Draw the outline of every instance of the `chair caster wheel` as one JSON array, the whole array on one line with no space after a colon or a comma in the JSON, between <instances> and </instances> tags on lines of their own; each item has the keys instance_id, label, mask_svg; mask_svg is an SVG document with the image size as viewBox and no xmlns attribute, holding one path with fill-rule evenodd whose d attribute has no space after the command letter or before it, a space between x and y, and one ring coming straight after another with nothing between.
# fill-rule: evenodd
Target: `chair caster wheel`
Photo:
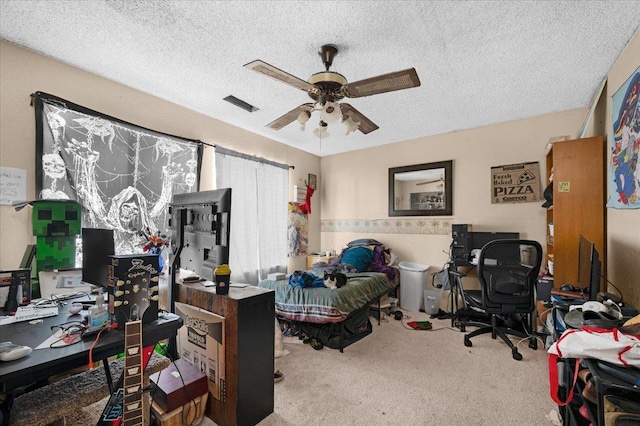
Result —
<instances>
[{"instance_id":1,"label":"chair caster wheel","mask_svg":"<svg viewBox=\"0 0 640 426\"><path fill-rule=\"evenodd\" d=\"M466 336L464 338L464 345L467 347L472 347L472 343L470 339Z\"/></svg>"},{"instance_id":2,"label":"chair caster wheel","mask_svg":"<svg viewBox=\"0 0 640 426\"><path fill-rule=\"evenodd\" d=\"M534 350L537 350L537 340L535 339L531 339L528 346L530 346L528 347Z\"/></svg>"},{"instance_id":3,"label":"chair caster wheel","mask_svg":"<svg viewBox=\"0 0 640 426\"><path fill-rule=\"evenodd\" d=\"M523 357L522 356L517 350L518 349L514 349L512 352L513 359L520 361Z\"/></svg>"}]
</instances>

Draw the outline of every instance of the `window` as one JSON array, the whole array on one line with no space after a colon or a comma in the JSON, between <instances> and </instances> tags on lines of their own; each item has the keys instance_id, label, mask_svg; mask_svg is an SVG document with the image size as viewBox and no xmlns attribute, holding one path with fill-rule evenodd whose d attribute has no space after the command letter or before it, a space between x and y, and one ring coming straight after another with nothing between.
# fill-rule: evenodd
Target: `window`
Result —
<instances>
[{"instance_id":1,"label":"window","mask_svg":"<svg viewBox=\"0 0 640 426\"><path fill-rule=\"evenodd\" d=\"M287 271L287 236L288 166L233 151L216 146L216 188L232 188L230 245L229 264L231 271L231 282L256 284L270 273Z\"/></svg>"}]
</instances>

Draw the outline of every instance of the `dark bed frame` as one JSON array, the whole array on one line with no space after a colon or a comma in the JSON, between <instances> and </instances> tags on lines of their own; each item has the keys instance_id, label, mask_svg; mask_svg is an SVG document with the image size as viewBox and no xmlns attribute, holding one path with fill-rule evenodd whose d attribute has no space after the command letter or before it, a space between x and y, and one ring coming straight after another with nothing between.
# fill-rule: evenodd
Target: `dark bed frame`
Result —
<instances>
[{"instance_id":1,"label":"dark bed frame","mask_svg":"<svg viewBox=\"0 0 640 426\"><path fill-rule=\"evenodd\" d=\"M369 316L370 309L376 309L378 326L381 324L382 311L380 302L383 296L390 294L396 291L398 286L391 288L370 300L362 307L350 313L344 320L337 323L333 323L319 324L293 320L276 315L280 322L299 325L301 331L305 333L308 337L314 338L324 345L333 349L339 349L342 354L344 352L344 348L362 339L372 333L373 329ZM370 305L377 302L377 309Z\"/></svg>"}]
</instances>

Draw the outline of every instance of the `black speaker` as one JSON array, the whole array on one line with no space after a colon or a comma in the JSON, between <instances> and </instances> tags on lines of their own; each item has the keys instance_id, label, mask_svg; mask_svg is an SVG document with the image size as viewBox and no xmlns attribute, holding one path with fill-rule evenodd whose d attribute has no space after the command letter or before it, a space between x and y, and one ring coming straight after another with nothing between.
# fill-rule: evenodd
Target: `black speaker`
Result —
<instances>
[{"instance_id":1,"label":"black speaker","mask_svg":"<svg viewBox=\"0 0 640 426\"><path fill-rule=\"evenodd\" d=\"M453 261L468 261L470 256L471 248L471 224L452 224L452 232L451 255Z\"/></svg>"}]
</instances>

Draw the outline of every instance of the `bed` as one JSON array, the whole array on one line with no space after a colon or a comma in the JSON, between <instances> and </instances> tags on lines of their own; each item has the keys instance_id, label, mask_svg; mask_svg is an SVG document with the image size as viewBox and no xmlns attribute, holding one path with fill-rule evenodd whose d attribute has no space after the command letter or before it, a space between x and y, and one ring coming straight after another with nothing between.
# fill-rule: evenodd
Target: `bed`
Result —
<instances>
[{"instance_id":1,"label":"bed","mask_svg":"<svg viewBox=\"0 0 640 426\"><path fill-rule=\"evenodd\" d=\"M399 270L389 264L392 257L389 250L376 240L364 239L353 241L330 263L315 263L311 271L297 271L287 279L278 281L266 280L260 282L259 287L275 290L275 312L280 321L296 324L305 335L314 338L330 348L342 350L347 346L366 336L372 332L372 327L369 317L369 308L379 306L380 299L396 289L399 283ZM348 279L346 285L337 289L330 289L319 285L306 287L295 283L294 278L302 276L320 278L324 276L324 272L337 272L344 272Z\"/></svg>"}]
</instances>

